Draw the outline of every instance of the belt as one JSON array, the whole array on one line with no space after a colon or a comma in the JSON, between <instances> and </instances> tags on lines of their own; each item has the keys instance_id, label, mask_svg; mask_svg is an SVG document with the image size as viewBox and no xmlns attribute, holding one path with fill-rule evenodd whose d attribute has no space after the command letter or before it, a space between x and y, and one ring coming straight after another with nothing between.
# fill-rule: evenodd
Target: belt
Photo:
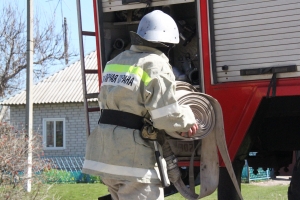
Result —
<instances>
[{"instance_id":1,"label":"belt","mask_svg":"<svg viewBox=\"0 0 300 200\"><path fill-rule=\"evenodd\" d=\"M106 109L102 109L101 111L101 115L99 120L98 123L115 125L120 126L126 127L132 129L137 129L141 130L143 126L144 125L143 120L144 117L130 113L117 110Z\"/></svg>"}]
</instances>

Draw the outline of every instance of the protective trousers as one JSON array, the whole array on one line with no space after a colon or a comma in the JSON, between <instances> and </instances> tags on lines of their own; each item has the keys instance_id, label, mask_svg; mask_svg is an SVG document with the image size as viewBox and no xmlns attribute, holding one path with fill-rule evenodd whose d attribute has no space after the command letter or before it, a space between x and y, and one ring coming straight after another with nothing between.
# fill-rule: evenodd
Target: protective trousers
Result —
<instances>
[{"instance_id":1,"label":"protective trousers","mask_svg":"<svg viewBox=\"0 0 300 200\"><path fill-rule=\"evenodd\" d=\"M150 184L144 183L134 182L123 180L112 179L106 178L102 178L102 182L107 186L113 200L136 200L134 199L141 200L163 200L164 198L164 192L162 187L160 187L160 184Z\"/></svg>"}]
</instances>

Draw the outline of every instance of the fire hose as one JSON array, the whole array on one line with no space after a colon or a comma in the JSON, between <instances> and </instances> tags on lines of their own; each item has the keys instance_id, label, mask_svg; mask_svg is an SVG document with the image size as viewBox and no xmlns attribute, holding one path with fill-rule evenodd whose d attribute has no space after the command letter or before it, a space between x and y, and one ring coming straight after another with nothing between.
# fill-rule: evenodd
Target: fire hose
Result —
<instances>
[{"instance_id":1,"label":"fire hose","mask_svg":"<svg viewBox=\"0 0 300 200\"><path fill-rule=\"evenodd\" d=\"M223 119L222 110L220 105L216 99L206 94L201 93L194 87L188 83L180 81L177 81L176 92L176 96L177 100L180 105L189 105L194 114L199 127L197 133L191 138L183 137L176 133L170 134L169 135L175 138L187 141L196 140L201 140L200 179L201 186L199 195L194 191L187 188L181 179L179 169L177 165L177 161L167 141L162 147L163 149L163 155L167 163L168 175L170 180L181 194L184 197L190 200L202 198L209 195L215 191L218 186L219 176L219 166L218 149L236 190L241 200L243 199L232 165L227 148L225 137ZM193 167L193 155L192 155L190 167Z\"/></svg>"}]
</instances>

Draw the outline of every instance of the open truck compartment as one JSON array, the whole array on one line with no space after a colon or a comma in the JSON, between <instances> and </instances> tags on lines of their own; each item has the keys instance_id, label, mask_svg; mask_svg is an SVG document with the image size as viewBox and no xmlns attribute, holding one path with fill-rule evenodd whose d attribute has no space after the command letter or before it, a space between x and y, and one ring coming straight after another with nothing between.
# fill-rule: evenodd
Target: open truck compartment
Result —
<instances>
[{"instance_id":1,"label":"open truck compartment","mask_svg":"<svg viewBox=\"0 0 300 200\"><path fill-rule=\"evenodd\" d=\"M199 60L198 43L197 20L196 13L197 15L197 7L195 2L184 1L180 0L181 1L157 1L151 2L151 7L148 7L146 3L130 4L122 5L122 1L115 1L111 2L103 1L102 4L103 10L100 10L99 15L99 27L101 38L101 46L102 66L105 66L105 63L121 52L128 49L130 46L130 42L129 31L137 31L138 24L141 18L146 14L154 10L161 10L168 14L176 21L180 34L180 43L175 46L171 51L169 57L176 79L179 80L188 82L196 86L199 86L200 79ZM98 8L101 9L101 4ZM171 4L175 2L177 4Z\"/></svg>"}]
</instances>

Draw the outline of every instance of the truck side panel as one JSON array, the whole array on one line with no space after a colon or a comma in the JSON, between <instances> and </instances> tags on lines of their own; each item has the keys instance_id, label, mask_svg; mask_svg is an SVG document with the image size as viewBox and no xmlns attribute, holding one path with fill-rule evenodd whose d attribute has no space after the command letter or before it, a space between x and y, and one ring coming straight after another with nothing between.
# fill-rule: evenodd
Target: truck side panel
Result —
<instances>
[{"instance_id":1,"label":"truck side panel","mask_svg":"<svg viewBox=\"0 0 300 200\"><path fill-rule=\"evenodd\" d=\"M269 89L272 74L262 75L257 76L253 75L246 77L256 77L256 79L250 78L248 80L240 79L237 81L226 79L227 81L220 83L220 77L214 76L215 69L214 60L218 63L218 51L214 51L215 47L220 46L220 42L224 42L224 45L230 46L230 41L227 45L225 40L215 41L214 26L213 9L218 7L222 8L222 6L227 5L227 9L231 9L229 4L233 3L248 4L250 1L218 1L219 5L215 0L213 4L206 0L200 0L201 12L201 32L202 62L204 70L204 80L205 92L218 100L222 106L224 119L226 137L230 155L233 160L245 137L260 104L263 98L266 98L268 89ZM300 79L297 77L299 72L293 72L291 73L278 73L275 82L275 96L300 96ZM275 55L274 67L279 66L287 66L291 64L299 65L299 55L294 63L287 59L286 61L276 65L278 59ZM270 4L279 1L263 1L265 4L272 5ZM289 75L296 76L293 78L281 78L285 76ZM217 71L223 70L222 67L217 65ZM276 31L284 31L285 29L280 28ZM266 63L261 60L261 67ZM255 4L262 1L251 1ZM231 37L231 35L224 34L224 38L226 36ZM235 13L231 11L231 15L235 16ZM240 42L248 38L241 38ZM252 49L254 50L258 50L263 47ZM300 51L295 49L294 52L298 52ZM290 32L292 32L292 27L290 27ZM230 59L230 55L225 56ZM274 44L277 40L273 40ZM226 53L225 49L222 53ZM230 70L230 66L228 66L228 70ZM272 88L270 88L271 92L272 94ZM216 46L213 45L217 42ZM289 33L295 36L295 34ZM298 48L300 47L298 42ZM230 47L228 51L230 52ZM252 64L248 66L253 66Z\"/></svg>"},{"instance_id":2,"label":"truck side panel","mask_svg":"<svg viewBox=\"0 0 300 200\"><path fill-rule=\"evenodd\" d=\"M211 9L213 13L213 21L216 62L214 64L217 80L214 81L219 83L226 82L269 79L273 76L271 73L264 74L264 72L254 75L242 76L240 70L243 69L255 69L260 68L265 69L271 67L294 65L300 65L300 38L299 34L300 28L300 5L298 0L274 1L224 1L214 0ZM294 77L300 77L300 66L297 66L296 72L280 73L276 76L279 78ZM228 69L221 68L227 64Z\"/></svg>"}]
</instances>

